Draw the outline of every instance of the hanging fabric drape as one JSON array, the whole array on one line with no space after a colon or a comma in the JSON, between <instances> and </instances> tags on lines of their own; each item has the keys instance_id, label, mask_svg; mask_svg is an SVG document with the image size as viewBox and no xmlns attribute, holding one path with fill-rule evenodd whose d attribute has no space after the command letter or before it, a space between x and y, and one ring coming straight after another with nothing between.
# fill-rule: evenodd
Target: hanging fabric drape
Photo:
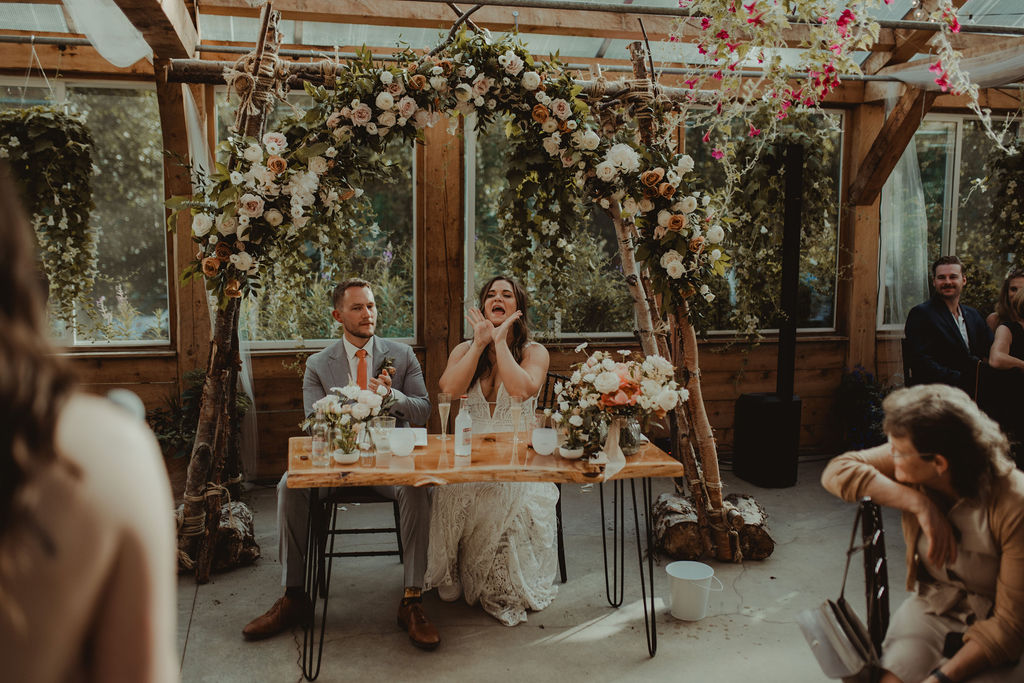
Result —
<instances>
[{"instance_id":1,"label":"hanging fabric drape","mask_svg":"<svg viewBox=\"0 0 1024 683\"><path fill-rule=\"evenodd\" d=\"M115 66L125 68L144 58L152 60L154 54L140 32L129 20L113 0L63 0L63 4L67 9L78 31L85 35L103 58Z\"/></svg>"}]
</instances>

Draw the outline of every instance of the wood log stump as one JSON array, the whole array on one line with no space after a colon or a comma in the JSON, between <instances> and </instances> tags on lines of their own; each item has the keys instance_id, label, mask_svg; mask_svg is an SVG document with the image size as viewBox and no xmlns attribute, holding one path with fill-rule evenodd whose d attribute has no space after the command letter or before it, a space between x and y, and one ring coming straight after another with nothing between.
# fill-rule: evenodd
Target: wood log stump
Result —
<instances>
[{"instance_id":1,"label":"wood log stump","mask_svg":"<svg viewBox=\"0 0 1024 683\"><path fill-rule=\"evenodd\" d=\"M676 493L666 493L659 496L652 506L652 513L655 547L662 553L670 558L682 560L699 560L707 551L693 500ZM774 550L775 544L767 529L766 522L767 515L763 507L752 497L741 494L731 494L725 498L726 509L733 511L731 526L738 531L740 555L743 560L763 560L770 556Z\"/></svg>"},{"instance_id":2,"label":"wood log stump","mask_svg":"<svg viewBox=\"0 0 1024 683\"><path fill-rule=\"evenodd\" d=\"M211 553L213 571L220 572L251 564L261 556L260 548L255 539L253 512L247 504L239 501L233 501L223 505L220 510L218 530ZM195 565L191 559L179 553L179 572L194 572ZM179 524L183 513L183 505L178 505L177 512Z\"/></svg>"}]
</instances>

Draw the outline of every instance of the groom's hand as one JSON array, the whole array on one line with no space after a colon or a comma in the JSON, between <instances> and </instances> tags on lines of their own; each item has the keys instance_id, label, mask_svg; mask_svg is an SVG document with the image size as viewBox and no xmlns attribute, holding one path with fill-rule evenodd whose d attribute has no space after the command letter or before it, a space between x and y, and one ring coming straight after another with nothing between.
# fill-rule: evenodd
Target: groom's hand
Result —
<instances>
[{"instance_id":1,"label":"groom's hand","mask_svg":"<svg viewBox=\"0 0 1024 683\"><path fill-rule=\"evenodd\" d=\"M390 374L386 370L381 372L377 378L369 378L368 387L371 390L376 391L379 386L383 386L387 387L387 395L390 395L392 387L392 379Z\"/></svg>"}]
</instances>

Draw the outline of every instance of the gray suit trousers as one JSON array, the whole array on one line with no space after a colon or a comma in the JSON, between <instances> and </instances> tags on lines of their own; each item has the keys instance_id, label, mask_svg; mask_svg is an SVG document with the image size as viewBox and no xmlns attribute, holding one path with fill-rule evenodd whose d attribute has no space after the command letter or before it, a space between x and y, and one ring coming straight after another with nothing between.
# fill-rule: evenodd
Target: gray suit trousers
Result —
<instances>
[{"instance_id":1,"label":"gray suit trousers","mask_svg":"<svg viewBox=\"0 0 1024 683\"><path fill-rule=\"evenodd\" d=\"M425 487L395 486L373 487L375 491L398 502L404 557L404 586L422 588L427 561L430 521L430 489ZM287 487L287 472L278 483L279 558L282 565L282 584L286 587L303 587L305 578L305 561L308 537L309 489L291 489ZM320 497L331 496L338 488L319 489Z\"/></svg>"}]
</instances>

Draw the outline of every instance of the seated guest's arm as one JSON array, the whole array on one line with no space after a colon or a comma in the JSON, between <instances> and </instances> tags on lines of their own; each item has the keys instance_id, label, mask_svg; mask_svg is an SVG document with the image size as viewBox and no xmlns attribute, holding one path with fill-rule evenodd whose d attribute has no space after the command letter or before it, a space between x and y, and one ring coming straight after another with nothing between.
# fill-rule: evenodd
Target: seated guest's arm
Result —
<instances>
[{"instance_id":1,"label":"seated guest's arm","mask_svg":"<svg viewBox=\"0 0 1024 683\"><path fill-rule=\"evenodd\" d=\"M895 468L891 444L884 444L866 450L851 452L838 456L831 461L823 472L821 481L824 488L838 497L849 502L853 502L864 496L870 496L875 503L900 510L915 517L928 542L928 558L941 566L956 558L955 539L949 522L932 500L918 489L900 483L895 480Z\"/></svg>"},{"instance_id":2,"label":"seated guest's arm","mask_svg":"<svg viewBox=\"0 0 1024 683\"><path fill-rule=\"evenodd\" d=\"M404 375L394 377L391 389L392 394L396 401L389 411L391 415L410 423L419 425L426 424L430 414L430 404L421 367L411 347L405 346L403 352L406 356Z\"/></svg>"},{"instance_id":3,"label":"seated guest's arm","mask_svg":"<svg viewBox=\"0 0 1024 683\"><path fill-rule=\"evenodd\" d=\"M981 651L988 665L994 667L1015 661L1024 653L1024 493L1021 489L1019 476L1015 485L1011 477L1004 477L994 485L994 497L1004 502L993 507L989 517L991 531L1000 551L1000 560L993 611L989 618L975 622L965 633L965 644L975 644ZM950 676L955 680L965 680L965 678Z\"/></svg>"},{"instance_id":4,"label":"seated guest's arm","mask_svg":"<svg viewBox=\"0 0 1024 683\"><path fill-rule=\"evenodd\" d=\"M1020 368L1024 369L1024 360L1018 359L1013 356L1009 353L1012 340L1012 334L1009 328L1002 325L995 331L995 339L991 347L989 354L988 361L991 366L999 369Z\"/></svg>"},{"instance_id":5,"label":"seated guest's arm","mask_svg":"<svg viewBox=\"0 0 1024 683\"><path fill-rule=\"evenodd\" d=\"M905 327L905 332L910 348L918 383L925 383L936 382L959 386L961 381L961 372L943 365L938 362L929 351L932 345L929 341L936 335L940 334L926 311L920 307L915 307L910 311Z\"/></svg>"}]
</instances>

